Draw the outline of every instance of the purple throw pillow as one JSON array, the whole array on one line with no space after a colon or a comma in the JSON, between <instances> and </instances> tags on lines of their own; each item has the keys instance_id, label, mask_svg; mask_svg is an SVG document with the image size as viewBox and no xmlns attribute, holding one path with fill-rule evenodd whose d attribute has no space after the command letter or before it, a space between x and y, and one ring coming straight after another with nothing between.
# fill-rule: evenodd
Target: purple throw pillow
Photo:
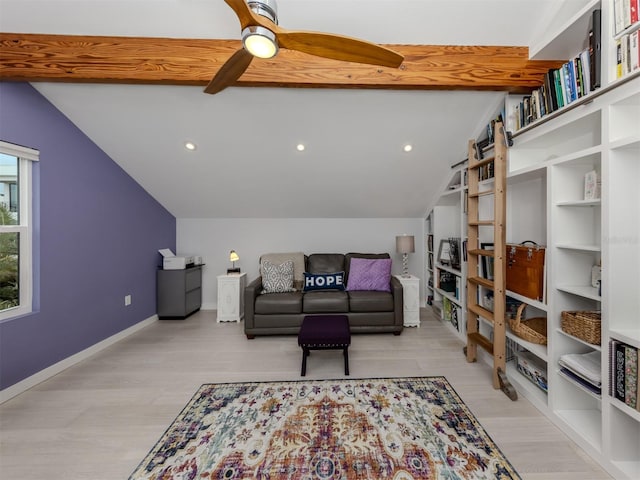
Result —
<instances>
[{"instance_id":1,"label":"purple throw pillow","mask_svg":"<svg viewBox=\"0 0 640 480\"><path fill-rule=\"evenodd\" d=\"M347 286L347 291L365 290L390 292L391 263L392 259L376 259L352 258L351 260Z\"/></svg>"}]
</instances>

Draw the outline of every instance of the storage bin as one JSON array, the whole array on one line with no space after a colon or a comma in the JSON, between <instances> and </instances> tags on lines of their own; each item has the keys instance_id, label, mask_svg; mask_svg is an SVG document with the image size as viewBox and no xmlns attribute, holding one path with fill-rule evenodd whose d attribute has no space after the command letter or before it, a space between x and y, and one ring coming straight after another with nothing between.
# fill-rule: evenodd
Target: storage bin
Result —
<instances>
[{"instance_id":1,"label":"storage bin","mask_svg":"<svg viewBox=\"0 0 640 480\"><path fill-rule=\"evenodd\" d=\"M601 311L563 311L561 315L561 329L565 332L586 342L595 345L601 345Z\"/></svg>"},{"instance_id":2,"label":"storage bin","mask_svg":"<svg viewBox=\"0 0 640 480\"><path fill-rule=\"evenodd\" d=\"M524 310L528 304L523 303L517 308L516 319L509 318L508 323L513 333L519 337L531 343L546 345L547 343L547 317L537 317L524 320Z\"/></svg>"},{"instance_id":3,"label":"storage bin","mask_svg":"<svg viewBox=\"0 0 640 480\"><path fill-rule=\"evenodd\" d=\"M529 380L545 392L547 392L548 386L546 368L546 364L536 356L527 351L522 351L520 352L516 352L516 364L517 370L525 376Z\"/></svg>"}]
</instances>

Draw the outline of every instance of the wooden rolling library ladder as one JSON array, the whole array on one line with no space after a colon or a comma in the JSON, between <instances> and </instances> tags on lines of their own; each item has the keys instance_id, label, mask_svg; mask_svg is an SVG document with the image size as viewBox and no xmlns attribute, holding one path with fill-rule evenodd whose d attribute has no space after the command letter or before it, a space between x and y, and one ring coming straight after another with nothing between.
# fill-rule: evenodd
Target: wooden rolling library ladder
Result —
<instances>
[{"instance_id":1,"label":"wooden rolling library ladder","mask_svg":"<svg viewBox=\"0 0 640 480\"><path fill-rule=\"evenodd\" d=\"M467 344L464 350L468 362L476 362L478 345L493 356L493 387L500 388L512 400L517 400L517 393L506 377L506 266L505 262L506 238L506 170L507 148L503 124L498 122L495 126L493 156L483 159L483 152L474 140L469 140L468 165L468 249L467 286ZM480 197L493 198L493 219L480 218ZM481 228L485 232L492 229L493 250L480 249ZM479 262L482 256L486 263L493 259L493 278L481 276L479 272ZM479 332L480 316L493 324L493 339L488 338ZM481 305L480 301L483 297L481 289L491 290L493 294L493 312ZM493 180L483 182L484 178Z\"/></svg>"}]
</instances>

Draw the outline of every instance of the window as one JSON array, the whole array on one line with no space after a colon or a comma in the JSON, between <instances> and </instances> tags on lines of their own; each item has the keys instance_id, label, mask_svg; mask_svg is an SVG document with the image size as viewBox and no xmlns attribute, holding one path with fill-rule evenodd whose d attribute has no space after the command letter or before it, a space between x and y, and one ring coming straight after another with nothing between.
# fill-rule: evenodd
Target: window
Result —
<instances>
[{"instance_id":1,"label":"window","mask_svg":"<svg viewBox=\"0 0 640 480\"><path fill-rule=\"evenodd\" d=\"M0 141L0 321L27 313L32 311L33 272L32 265L32 187L31 176L32 162L39 159L39 151Z\"/></svg>"}]
</instances>

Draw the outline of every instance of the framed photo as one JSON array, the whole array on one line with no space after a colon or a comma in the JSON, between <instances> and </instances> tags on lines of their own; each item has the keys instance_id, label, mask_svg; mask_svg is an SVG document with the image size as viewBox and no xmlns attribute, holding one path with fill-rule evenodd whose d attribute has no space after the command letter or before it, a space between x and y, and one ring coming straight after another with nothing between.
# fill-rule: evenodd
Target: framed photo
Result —
<instances>
[{"instance_id":1,"label":"framed photo","mask_svg":"<svg viewBox=\"0 0 640 480\"><path fill-rule=\"evenodd\" d=\"M460 238L449 238L450 250L450 266L455 269L460 270L461 266L461 251Z\"/></svg>"},{"instance_id":2,"label":"framed photo","mask_svg":"<svg viewBox=\"0 0 640 480\"><path fill-rule=\"evenodd\" d=\"M493 264L494 266L494 261L493 257L482 256L481 259L482 277L490 280L494 280L494 271ZM481 249L486 250L494 250L494 243L483 242L481 245Z\"/></svg>"},{"instance_id":3,"label":"framed photo","mask_svg":"<svg viewBox=\"0 0 640 480\"><path fill-rule=\"evenodd\" d=\"M440 264L445 265L449 265L451 261L450 252L450 244L448 239L441 239L440 241L437 260Z\"/></svg>"}]
</instances>

